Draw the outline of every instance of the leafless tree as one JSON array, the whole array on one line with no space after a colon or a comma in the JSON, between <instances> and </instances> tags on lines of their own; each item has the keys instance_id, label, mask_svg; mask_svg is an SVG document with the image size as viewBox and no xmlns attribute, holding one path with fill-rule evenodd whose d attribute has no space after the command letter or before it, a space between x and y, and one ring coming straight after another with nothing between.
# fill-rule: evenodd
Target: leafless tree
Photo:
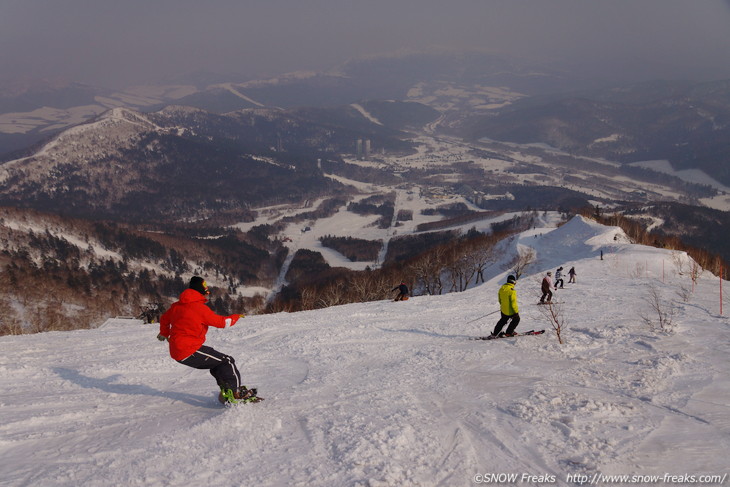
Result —
<instances>
[{"instance_id":1,"label":"leafless tree","mask_svg":"<svg viewBox=\"0 0 730 487\"><path fill-rule=\"evenodd\" d=\"M516 256L506 265L505 269L513 272L518 280L524 272L526 268L534 262L535 258L535 250L528 247L520 247Z\"/></svg>"},{"instance_id":2,"label":"leafless tree","mask_svg":"<svg viewBox=\"0 0 730 487\"><path fill-rule=\"evenodd\" d=\"M465 290L475 273L474 268L469 259L469 253L463 253L467 250L461 247L457 247L450 250L448 254L448 262L445 267L448 273L451 284L451 288L448 292L460 292Z\"/></svg>"},{"instance_id":3,"label":"leafless tree","mask_svg":"<svg viewBox=\"0 0 730 487\"><path fill-rule=\"evenodd\" d=\"M344 286L337 282L329 284L322 290L317 303L317 307L324 308L345 303L344 299L345 291Z\"/></svg>"},{"instance_id":4,"label":"leafless tree","mask_svg":"<svg viewBox=\"0 0 730 487\"><path fill-rule=\"evenodd\" d=\"M307 310L314 309L316 305L317 299L317 292L315 288L311 287L305 287L300 291L301 301L301 305L302 309Z\"/></svg>"},{"instance_id":5,"label":"leafless tree","mask_svg":"<svg viewBox=\"0 0 730 487\"><path fill-rule=\"evenodd\" d=\"M4 299L0 299L0 335L16 335L21 334L24 332L22 324L16 312L10 304Z\"/></svg>"},{"instance_id":6,"label":"leafless tree","mask_svg":"<svg viewBox=\"0 0 730 487\"><path fill-rule=\"evenodd\" d=\"M494 262L495 258L495 251L496 239L488 238L480 241L473 247L469 253L469 259L476 275L475 284L480 282L485 282L484 273L485 270L488 265Z\"/></svg>"},{"instance_id":7,"label":"leafless tree","mask_svg":"<svg viewBox=\"0 0 730 487\"><path fill-rule=\"evenodd\" d=\"M353 275L348 287L351 294L347 299L352 302L362 302L379 300L385 298L387 293L392 287L390 284L381 273L364 272Z\"/></svg>"},{"instance_id":8,"label":"leafless tree","mask_svg":"<svg viewBox=\"0 0 730 487\"><path fill-rule=\"evenodd\" d=\"M444 249L441 247L436 247L433 251L423 255L411 264L409 270L414 274L416 279L423 287L427 294L432 295L440 295L443 291L442 273L444 266Z\"/></svg>"},{"instance_id":9,"label":"leafless tree","mask_svg":"<svg viewBox=\"0 0 730 487\"><path fill-rule=\"evenodd\" d=\"M562 304L552 302L548 302L539 306L540 311L543 316L550 324L560 344L564 344L562 335L566 322Z\"/></svg>"}]
</instances>

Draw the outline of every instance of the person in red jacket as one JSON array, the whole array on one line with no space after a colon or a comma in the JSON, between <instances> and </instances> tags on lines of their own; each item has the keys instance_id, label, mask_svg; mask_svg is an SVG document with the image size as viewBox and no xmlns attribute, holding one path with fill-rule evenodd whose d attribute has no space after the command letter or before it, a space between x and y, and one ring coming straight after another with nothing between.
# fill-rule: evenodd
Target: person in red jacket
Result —
<instances>
[{"instance_id":1,"label":"person in red jacket","mask_svg":"<svg viewBox=\"0 0 730 487\"><path fill-rule=\"evenodd\" d=\"M173 359L184 365L198 369L208 369L216 380L221 390L219 401L232 403L255 396L255 390L241 385L241 377L233 358L210 347L204 345L207 331L210 326L225 328L232 326L245 315L239 314L224 316L217 315L205 304L209 293L207 284L203 278L196 276L190 279L189 288L183 291L178 299L160 318L160 331L157 338L162 341L168 340L170 354Z\"/></svg>"}]
</instances>

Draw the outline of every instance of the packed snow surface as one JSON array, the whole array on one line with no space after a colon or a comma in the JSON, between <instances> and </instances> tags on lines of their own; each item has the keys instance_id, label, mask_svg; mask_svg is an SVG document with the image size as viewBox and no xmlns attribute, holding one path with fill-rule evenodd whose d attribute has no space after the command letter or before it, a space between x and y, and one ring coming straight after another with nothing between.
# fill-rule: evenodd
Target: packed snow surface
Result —
<instances>
[{"instance_id":1,"label":"packed snow surface","mask_svg":"<svg viewBox=\"0 0 730 487\"><path fill-rule=\"evenodd\" d=\"M157 326L114 320L97 330L0 337L0 484L4 486L191 486L203 485L308 486L466 486L500 482L505 485L573 485L592 481L596 485L719 485L730 471L730 321L720 313L719 279L704 272L693 287L689 276L681 273L686 255L630 244L620 229L601 226L578 217L558 228L536 228L521 235L513 245L534 247L537 259L517 283L522 322L517 330L548 328L547 334L485 342L468 338L489 333L497 318L496 293L507 273L494 270L492 280L459 294L414 297L405 302L379 301L298 313L249 316L230 329L210 329L207 344L234 356L248 386L257 386L265 402L226 408L217 403L215 382L207 372L184 367L169 358L166 344L156 340ZM560 265L578 270L577 282L554 292L564 317L561 345L537 303L541 276ZM666 331L651 329L642 317L657 321L647 300L653 289L665 311L676 310Z\"/></svg>"}]
</instances>

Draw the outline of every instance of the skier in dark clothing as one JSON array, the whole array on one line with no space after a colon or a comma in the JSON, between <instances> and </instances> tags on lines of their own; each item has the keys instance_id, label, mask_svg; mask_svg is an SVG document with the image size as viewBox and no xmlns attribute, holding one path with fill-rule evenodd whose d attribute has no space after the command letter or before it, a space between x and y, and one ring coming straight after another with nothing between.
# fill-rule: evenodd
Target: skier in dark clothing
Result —
<instances>
[{"instance_id":1,"label":"skier in dark clothing","mask_svg":"<svg viewBox=\"0 0 730 487\"><path fill-rule=\"evenodd\" d=\"M400 284L392 289L391 292L398 290L399 292L394 301L403 301L408 299L409 290L405 282L401 282Z\"/></svg>"},{"instance_id":2,"label":"skier in dark clothing","mask_svg":"<svg viewBox=\"0 0 730 487\"><path fill-rule=\"evenodd\" d=\"M542 304L551 302L552 294L551 288L552 286L552 277L551 279L552 273L547 271L547 274L542 281L541 290L543 294L539 301L541 305Z\"/></svg>"},{"instance_id":3,"label":"skier in dark clothing","mask_svg":"<svg viewBox=\"0 0 730 487\"><path fill-rule=\"evenodd\" d=\"M516 281L515 276L509 275L505 284L498 290L498 298L500 305L500 310L501 316L492 333L492 337L500 336L503 327L509 322L508 327L503 335L509 337L514 336L516 327L519 325L520 319L516 292L514 288Z\"/></svg>"},{"instance_id":4,"label":"skier in dark clothing","mask_svg":"<svg viewBox=\"0 0 730 487\"><path fill-rule=\"evenodd\" d=\"M564 281L562 277L562 275L563 267L561 266L556 270L555 279L555 284L554 286L556 290L557 290L559 286L561 289L564 287Z\"/></svg>"},{"instance_id":5,"label":"skier in dark clothing","mask_svg":"<svg viewBox=\"0 0 730 487\"><path fill-rule=\"evenodd\" d=\"M576 275L577 275L574 267L570 267L572 268L568 271L568 275L570 276L569 281L569 283L576 283Z\"/></svg>"}]
</instances>

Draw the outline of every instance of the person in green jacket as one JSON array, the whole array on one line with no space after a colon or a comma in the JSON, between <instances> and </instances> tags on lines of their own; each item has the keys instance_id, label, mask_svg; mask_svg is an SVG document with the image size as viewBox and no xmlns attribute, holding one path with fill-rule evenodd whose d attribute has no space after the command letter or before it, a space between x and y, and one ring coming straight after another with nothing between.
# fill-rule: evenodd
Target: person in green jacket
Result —
<instances>
[{"instance_id":1,"label":"person in green jacket","mask_svg":"<svg viewBox=\"0 0 730 487\"><path fill-rule=\"evenodd\" d=\"M503 336L514 336L516 327L519 325L520 319L516 292L514 288L516 281L515 276L509 275L505 284L499 289L498 294L501 316L494 329L491 336L499 336L504 326L509 322L509 324Z\"/></svg>"}]
</instances>

